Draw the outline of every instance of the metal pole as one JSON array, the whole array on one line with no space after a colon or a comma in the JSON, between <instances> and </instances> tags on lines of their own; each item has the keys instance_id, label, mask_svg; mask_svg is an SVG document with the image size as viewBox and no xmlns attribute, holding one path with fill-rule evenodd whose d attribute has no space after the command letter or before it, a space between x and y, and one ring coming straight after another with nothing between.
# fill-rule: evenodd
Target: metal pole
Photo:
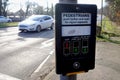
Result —
<instances>
[{"instance_id":1,"label":"metal pole","mask_svg":"<svg viewBox=\"0 0 120 80\"><path fill-rule=\"evenodd\" d=\"M102 22L103 10L103 0L101 0L101 28L102 26Z\"/></svg>"},{"instance_id":2,"label":"metal pole","mask_svg":"<svg viewBox=\"0 0 120 80\"><path fill-rule=\"evenodd\" d=\"M52 16L54 19L54 13L53 6L53 2L51 6L53 7L51 7L52 9Z\"/></svg>"},{"instance_id":3,"label":"metal pole","mask_svg":"<svg viewBox=\"0 0 120 80\"><path fill-rule=\"evenodd\" d=\"M64 3L71 4L75 3L73 4L77 4L77 0L59 0L59 3Z\"/></svg>"},{"instance_id":4,"label":"metal pole","mask_svg":"<svg viewBox=\"0 0 120 80\"><path fill-rule=\"evenodd\" d=\"M77 75L73 75L67 76L60 75L60 80L76 80Z\"/></svg>"},{"instance_id":5,"label":"metal pole","mask_svg":"<svg viewBox=\"0 0 120 80\"><path fill-rule=\"evenodd\" d=\"M48 14L48 8L49 10L48 5L48 0L47 1L47 16Z\"/></svg>"},{"instance_id":6,"label":"metal pole","mask_svg":"<svg viewBox=\"0 0 120 80\"><path fill-rule=\"evenodd\" d=\"M66 76L68 75L63 76L65 75L60 75L60 80L76 80L77 75L75 74L74 75ZM60 3L72 4L74 4L72 3L77 4L77 0L59 0L59 4Z\"/></svg>"},{"instance_id":7,"label":"metal pole","mask_svg":"<svg viewBox=\"0 0 120 80\"><path fill-rule=\"evenodd\" d=\"M0 0L0 17L2 14L2 0Z\"/></svg>"}]
</instances>

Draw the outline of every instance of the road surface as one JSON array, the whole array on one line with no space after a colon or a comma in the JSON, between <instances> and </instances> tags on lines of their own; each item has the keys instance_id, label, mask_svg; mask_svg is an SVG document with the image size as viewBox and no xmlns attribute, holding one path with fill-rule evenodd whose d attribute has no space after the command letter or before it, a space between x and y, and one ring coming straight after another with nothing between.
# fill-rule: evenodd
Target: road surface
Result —
<instances>
[{"instance_id":1,"label":"road surface","mask_svg":"<svg viewBox=\"0 0 120 80\"><path fill-rule=\"evenodd\" d=\"M3 74L11 76L16 78L23 79L24 79L30 76L38 67L50 54L52 50L53 52L53 45L54 37L53 32L55 31L48 29L44 30L39 33L35 32L20 33L17 27L14 27L10 28L0 28L0 73Z\"/></svg>"}]
</instances>

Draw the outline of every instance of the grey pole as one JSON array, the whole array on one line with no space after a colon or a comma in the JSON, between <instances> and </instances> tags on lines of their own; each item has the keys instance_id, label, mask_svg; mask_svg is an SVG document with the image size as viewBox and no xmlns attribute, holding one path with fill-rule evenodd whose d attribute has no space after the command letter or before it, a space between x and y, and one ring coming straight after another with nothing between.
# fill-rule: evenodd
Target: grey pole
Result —
<instances>
[{"instance_id":1,"label":"grey pole","mask_svg":"<svg viewBox=\"0 0 120 80\"><path fill-rule=\"evenodd\" d=\"M76 80L77 75L75 74L73 75L65 76L67 75L63 76L65 75L60 75L60 80ZM72 3L77 4L77 0L59 0L59 4L60 3L72 4L74 4Z\"/></svg>"},{"instance_id":2,"label":"grey pole","mask_svg":"<svg viewBox=\"0 0 120 80\"><path fill-rule=\"evenodd\" d=\"M59 4L60 3L72 4L72 3L77 4L77 0L59 0Z\"/></svg>"},{"instance_id":3,"label":"grey pole","mask_svg":"<svg viewBox=\"0 0 120 80\"><path fill-rule=\"evenodd\" d=\"M101 0L101 28L102 26L102 22L103 10L103 0Z\"/></svg>"},{"instance_id":4,"label":"grey pole","mask_svg":"<svg viewBox=\"0 0 120 80\"><path fill-rule=\"evenodd\" d=\"M60 80L76 80L77 75L76 74L74 75L66 76L60 75Z\"/></svg>"}]
</instances>

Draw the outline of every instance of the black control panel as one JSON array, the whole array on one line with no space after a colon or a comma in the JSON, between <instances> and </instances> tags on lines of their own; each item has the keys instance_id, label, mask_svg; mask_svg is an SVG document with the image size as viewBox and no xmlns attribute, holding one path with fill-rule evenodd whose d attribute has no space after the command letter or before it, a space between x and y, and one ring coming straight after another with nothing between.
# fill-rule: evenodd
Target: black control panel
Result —
<instances>
[{"instance_id":1,"label":"black control panel","mask_svg":"<svg viewBox=\"0 0 120 80\"><path fill-rule=\"evenodd\" d=\"M63 53L65 57L77 57L86 56L88 54L89 50L89 36L84 36L80 37L71 37L73 38L68 37L64 37L62 41L63 43Z\"/></svg>"},{"instance_id":2,"label":"black control panel","mask_svg":"<svg viewBox=\"0 0 120 80\"><path fill-rule=\"evenodd\" d=\"M97 9L96 5L92 5L78 4L58 4L56 5L55 20L55 44L56 62L56 73L59 74L65 74L75 72L83 71L87 71L91 69L94 69L95 65L95 52L96 34L96 21Z\"/></svg>"}]
</instances>

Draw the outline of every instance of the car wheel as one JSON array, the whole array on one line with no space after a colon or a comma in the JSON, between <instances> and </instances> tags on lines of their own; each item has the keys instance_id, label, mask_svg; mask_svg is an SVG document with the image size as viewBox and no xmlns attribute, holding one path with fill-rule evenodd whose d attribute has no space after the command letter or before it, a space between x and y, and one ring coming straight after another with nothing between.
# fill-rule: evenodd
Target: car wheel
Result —
<instances>
[{"instance_id":1,"label":"car wheel","mask_svg":"<svg viewBox=\"0 0 120 80\"><path fill-rule=\"evenodd\" d=\"M39 32L41 31L41 26L37 26L36 31Z\"/></svg>"},{"instance_id":2,"label":"car wheel","mask_svg":"<svg viewBox=\"0 0 120 80\"><path fill-rule=\"evenodd\" d=\"M24 32L24 30L19 30L22 32Z\"/></svg>"},{"instance_id":3,"label":"car wheel","mask_svg":"<svg viewBox=\"0 0 120 80\"><path fill-rule=\"evenodd\" d=\"M26 30L24 30L24 32L29 32Z\"/></svg>"},{"instance_id":4,"label":"car wheel","mask_svg":"<svg viewBox=\"0 0 120 80\"><path fill-rule=\"evenodd\" d=\"M21 33L25 32L29 32L26 30L20 30Z\"/></svg>"},{"instance_id":5,"label":"car wheel","mask_svg":"<svg viewBox=\"0 0 120 80\"><path fill-rule=\"evenodd\" d=\"M54 23L52 23L50 29L53 29Z\"/></svg>"},{"instance_id":6,"label":"car wheel","mask_svg":"<svg viewBox=\"0 0 120 80\"><path fill-rule=\"evenodd\" d=\"M6 21L9 23L10 21L11 20Z\"/></svg>"}]
</instances>

